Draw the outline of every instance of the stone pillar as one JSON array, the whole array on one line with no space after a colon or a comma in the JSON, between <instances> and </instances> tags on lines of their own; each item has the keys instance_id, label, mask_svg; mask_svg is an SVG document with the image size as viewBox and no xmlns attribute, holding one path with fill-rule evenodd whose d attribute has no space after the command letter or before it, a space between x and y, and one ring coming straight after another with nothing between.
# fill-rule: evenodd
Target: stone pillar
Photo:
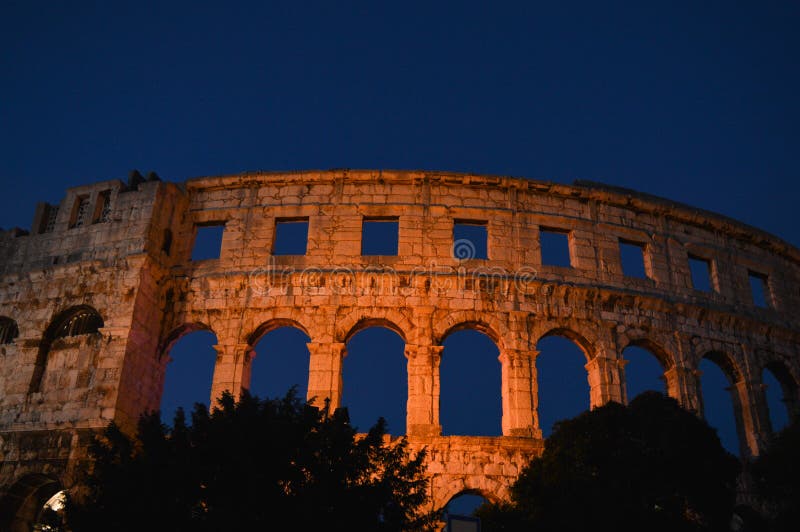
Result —
<instances>
[{"instance_id":1,"label":"stone pillar","mask_svg":"<svg viewBox=\"0 0 800 532\"><path fill-rule=\"evenodd\" d=\"M664 377L666 384L667 394L671 397L675 399L686 409L700 415L702 414L702 404L700 390L700 371L680 366L674 366L664 372Z\"/></svg>"},{"instance_id":2,"label":"stone pillar","mask_svg":"<svg viewBox=\"0 0 800 532\"><path fill-rule=\"evenodd\" d=\"M625 360L598 355L589 361L585 366L588 373L588 378L590 389L590 404L591 408L599 407L611 401L615 401L622 404L626 404L624 370Z\"/></svg>"},{"instance_id":3,"label":"stone pillar","mask_svg":"<svg viewBox=\"0 0 800 532\"><path fill-rule=\"evenodd\" d=\"M232 345L216 345L212 347L218 352L213 376L210 401L210 408L215 407L218 399L225 390L229 391L238 399L242 390L250 387L251 361L255 353L253 347L249 344L234 344Z\"/></svg>"},{"instance_id":4,"label":"stone pillar","mask_svg":"<svg viewBox=\"0 0 800 532\"><path fill-rule=\"evenodd\" d=\"M311 342L306 344L310 353L309 376L307 397L308 401L314 400L314 405L318 407L324 407L326 399L330 400L330 412L341 406L342 386L342 365L343 359L346 355L346 347L344 343L317 343Z\"/></svg>"},{"instance_id":5,"label":"stone pillar","mask_svg":"<svg viewBox=\"0 0 800 532\"><path fill-rule=\"evenodd\" d=\"M407 435L428 437L441 435L441 427L439 419L440 379L440 363L443 346L427 346L406 344L405 353L408 363Z\"/></svg>"},{"instance_id":6,"label":"stone pillar","mask_svg":"<svg viewBox=\"0 0 800 532\"><path fill-rule=\"evenodd\" d=\"M750 380L743 378L728 389L731 394L735 412L742 456L750 456L755 457L759 455L761 451L765 450L771 435L771 424L769 418L764 390L765 386L760 382Z\"/></svg>"},{"instance_id":7,"label":"stone pillar","mask_svg":"<svg viewBox=\"0 0 800 532\"><path fill-rule=\"evenodd\" d=\"M514 349L504 349L499 356L502 374L502 432L504 436L542 437L538 421L538 389L535 362L538 351L526 351Z\"/></svg>"}]
</instances>

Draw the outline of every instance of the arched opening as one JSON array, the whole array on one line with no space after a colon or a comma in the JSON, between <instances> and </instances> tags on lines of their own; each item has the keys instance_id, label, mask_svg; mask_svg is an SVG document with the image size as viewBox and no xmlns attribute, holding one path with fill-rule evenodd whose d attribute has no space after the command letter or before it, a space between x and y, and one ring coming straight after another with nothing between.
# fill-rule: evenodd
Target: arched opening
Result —
<instances>
[{"instance_id":1,"label":"arched opening","mask_svg":"<svg viewBox=\"0 0 800 532\"><path fill-rule=\"evenodd\" d=\"M440 366L440 420L443 434L448 435L502 436L502 378L498 347L488 334L471 327L454 329L445 336Z\"/></svg>"},{"instance_id":2,"label":"arched opening","mask_svg":"<svg viewBox=\"0 0 800 532\"><path fill-rule=\"evenodd\" d=\"M67 499L67 493L64 489L56 493L45 502L33 528L34 531L49 532L59 532L64 530Z\"/></svg>"},{"instance_id":3,"label":"arched opening","mask_svg":"<svg viewBox=\"0 0 800 532\"><path fill-rule=\"evenodd\" d=\"M762 381L765 386L765 393L772 430L776 433L782 430L794 420L797 415L798 399L798 386L786 366L779 362L770 362L764 368L762 374Z\"/></svg>"},{"instance_id":4,"label":"arched opening","mask_svg":"<svg viewBox=\"0 0 800 532\"><path fill-rule=\"evenodd\" d=\"M214 346L218 343L215 334L201 325L182 327L176 337L167 348L167 358L160 407L162 421L168 424L172 423L178 408L183 408L187 415L187 421L191 421L189 415L197 402L208 406L217 354Z\"/></svg>"},{"instance_id":5,"label":"arched opening","mask_svg":"<svg viewBox=\"0 0 800 532\"><path fill-rule=\"evenodd\" d=\"M699 368L701 372L701 388L703 407L703 416L707 423L716 430L724 449L737 456L741 453L740 440L737 425L736 404L734 400L737 392L734 385L737 380L738 373L729 357L723 353L713 352L704 356L700 363Z\"/></svg>"},{"instance_id":6,"label":"arched opening","mask_svg":"<svg viewBox=\"0 0 800 532\"><path fill-rule=\"evenodd\" d=\"M29 393L41 392L42 384L45 380L45 374L50 364L49 360L52 349L63 347L68 349L76 346L71 344L67 339L73 337L97 335L104 324L103 320L99 313L90 306L82 305L65 310L56 316L46 330L40 343L32 377L29 387ZM58 375L53 374L51 379L55 381ZM66 363L65 359L57 362Z\"/></svg>"},{"instance_id":7,"label":"arched opening","mask_svg":"<svg viewBox=\"0 0 800 532\"><path fill-rule=\"evenodd\" d=\"M442 512L442 517L444 521L449 516L473 516L478 507L490 501L479 492L474 490L465 490L451 498L445 506Z\"/></svg>"},{"instance_id":8,"label":"arched opening","mask_svg":"<svg viewBox=\"0 0 800 532\"><path fill-rule=\"evenodd\" d=\"M633 344L623 349L623 356L626 361L625 370L626 389L627 400L630 401L644 391L654 391L666 393L666 387L663 362L653 351L642 344Z\"/></svg>"},{"instance_id":9,"label":"arched opening","mask_svg":"<svg viewBox=\"0 0 800 532\"><path fill-rule=\"evenodd\" d=\"M539 340L537 347L536 367L538 388L538 405L539 425L544 437L548 437L552 432L554 424L558 421L574 417L590 408L590 392L586 367L587 357L583 348L574 340L559 332L554 332Z\"/></svg>"},{"instance_id":10,"label":"arched opening","mask_svg":"<svg viewBox=\"0 0 800 532\"><path fill-rule=\"evenodd\" d=\"M408 380L404 341L395 325L387 323L370 321L361 323L346 339L346 356L343 363L342 405L348 409L351 424L364 433L376 423L379 417L383 417L387 423L389 433L396 435L406 434L406 412Z\"/></svg>"},{"instance_id":11,"label":"arched opening","mask_svg":"<svg viewBox=\"0 0 800 532\"><path fill-rule=\"evenodd\" d=\"M48 530L40 525L52 523L60 516L52 514L49 510L58 505L56 494L63 493L63 487L58 480L49 476L40 474L34 474L23 477L12 486L0 502L0 530L12 532L25 532L33 530Z\"/></svg>"},{"instance_id":12,"label":"arched opening","mask_svg":"<svg viewBox=\"0 0 800 532\"><path fill-rule=\"evenodd\" d=\"M294 386L296 397L302 401L306 400L308 385L310 355L307 344L310 340L309 336L295 323L279 324L268 328L254 344L255 356L252 360L249 391L260 398L281 398Z\"/></svg>"}]
</instances>

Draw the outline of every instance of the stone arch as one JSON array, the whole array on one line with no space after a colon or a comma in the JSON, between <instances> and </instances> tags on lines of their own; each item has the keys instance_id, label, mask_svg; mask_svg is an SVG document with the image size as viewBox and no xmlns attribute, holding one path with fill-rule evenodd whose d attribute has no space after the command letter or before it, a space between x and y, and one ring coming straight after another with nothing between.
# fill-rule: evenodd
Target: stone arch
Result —
<instances>
[{"instance_id":1,"label":"stone arch","mask_svg":"<svg viewBox=\"0 0 800 532\"><path fill-rule=\"evenodd\" d=\"M59 313L51 322L44 334L44 338L51 341L58 338L83 335L95 333L104 326L104 322L99 312L89 305L79 305L68 308Z\"/></svg>"},{"instance_id":2,"label":"stone arch","mask_svg":"<svg viewBox=\"0 0 800 532\"><path fill-rule=\"evenodd\" d=\"M441 345L447 336L457 331L467 329L474 329L487 335L497 346L501 351L506 348L511 337L508 326L505 320L498 317L494 314L475 311L459 311L448 314L442 319L435 319L433 329L435 345Z\"/></svg>"},{"instance_id":3,"label":"stone arch","mask_svg":"<svg viewBox=\"0 0 800 532\"><path fill-rule=\"evenodd\" d=\"M702 361L707 360L717 366L724 376L728 385L725 389L729 392L734 426L740 454L744 456L757 453L750 441L752 434L748 429L754 427L754 418L757 414L750 410L744 411L750 404L745 386L745 375L740 364L739 364L730 350L719 349L720 346L705 342L698 345L705 347L709 345L713 348L708 351L696 351L702 355L697 358L696 362L698 370ZM708 397L704 397L704 392L708 391L702 378L700 384L700 395L701 415L708 421L708 413L705 408L708 403ZM729 427L728 423L723 422L719 425L712 424L720 433L720 439L725 443L724 428ZM717 410L717 415L724 416L723 411Z\"/></svg>"},{"instance_id":4,"label":"stone arch","mask_svg":"<svg viewBox=\"0 0 800 532\"><path fill-rule=\"evenodd\" d=\"M650 352L658 361L665 372L677 365L677 360L674 354L675 350L670 341L657 340L653 339L650 335L644 332L639 332L629 331L617 338L617 345L620 355L627 347L640 347Z\"/></svg>"},{"instance_id":5,"label":"stone arch","mask_svg":"<svg viewBox=\"0 0 800 532\"><path fill-rule=\"evenodd\" d=\"M608 399L608 373L600 364L606 359L596 355L596 344L591 339L572 328L551 324L545 327L540 327L535 339L534 349L536 354L532 369L535 375L535 388L536 424L546 437L556 421L566 416L572 416L589 409L604 404ZM557 350L553 350L544 340L549 338L558 338L564 340L568 345L555 343ZM551 353L561 355L552 357Z\"/></svg>"},{"instance_id":6,"label":"stone arch","mask_svg":"<svg viewBox=\"0 0 800 532\"><path fill-rule=\"evenodd\" d=\"M367 328L377 326L388 328L398 334L405 343L411 343L409 337L415 329L411 320L399 309L377 308L375 309L365 309L349 313L342 317L337 317L335 338L336 342L347 343L356 333Z\"/></svg>"},{"instance_id":7,"label":"stone arch","mask_svg":"<svg viewBox=\"0 0 800 532\"><path fill-rule=\"evenodd\" d=\"M248 354L235 363L242 365L242 387L248 389L251 393L260 397L281 397L293 386L298 398L302 399L306 397L310 368L308 344L311 340L310 329L294 316L286 318L284 313L277 309L268 319L260 324L245 338ZM292 348L281 346L282 351L272 350L267 346L276 339L286 338L286 334L292 335L297 334L291 341ZM280 329L285 329L274 336L270 334Z\"/></svg>"},{"instance_id":8,"label":"stone arch","mask_svg":"<svg viewBox=\"0 0 800 532\"><path fill-rule=\"evenodd\" d=\"M8 490L0 502L0 529L9 532L26 532L32 530L39 518L46 502L54 495L63 489L62 483L54 476L36 473L24 476L15 482Z\"/></svg>"},{"instance_id":9,"label":"stone arch","mask_svg":"<svg viewBox=\"0 0 800 532\"><path fill-rule=\"evenodd\" d=\"M775 358L771 358L764 363L760 369L759 381L763 383L764 379L763 374L764 370L769 370L778 382L781 388L783 396L782 401L784 402L789 419L789 423L796 422L800 417L800 385L790 369L783 361Z\"/></svg>"},{"instance_id":10,"label":"stone arch","mask_svg":"<svg viewBox=\"0 0 800 532\"><path fill-rule=\"evenodd\" d=\"M592 360L596 355L596 349L597 341L594 335L588 336L584 334L577 332L571 328L567 327L556 326L548 329L537 337L534 345L538 345L539 341L545 338L555 336L566 338L575 343L582 351L588 362Z\"/></svg>"},{"instance_id":11,"label":"stone arch","mask_svg":"<svg viewBox=\"0 0 800 532\"><path fill-rule=\"evenodd\" d=\"M29 393L40 392L47 363L48 355L55 340L62 338L95 334L104 326L104 322L99 312L89 305L77 305L66 309L57 314L44 332L42 339L40 343L29 388Z\"/></svg>"},{"instance_id":12,"label":"stone arch","mask_svg":"<svg viewBox=\"0 0 800 532\"><path fill-rule=\"evenodd\" d=\"M661 385L656 387L651 379L649 388L669 395L677 400L681 401L680 386L676 381L676 372L672 371L677 365L674 346L670 353L664 346L672 343L668 341L656 341L645 331L631 330L622 335L617 339L618 353L619 358L624 360L625 394L626 401L630 401L636 394L636 388L640 392L647 387L648 377L652 378L654 374L642 375L649 372L645 368L652 370L654 365L658 366L658 379ZM624 352L630 347L639 348L647 352L650 356L641 357L637 355L631 357Z\"/></svg>"},{"instance_id":13,"label":"stone arch","mask_svg":"<svg viewBox=\"0 0 800 532\"><path fill-rule=\"evenodd\" d=\"M716 364L723 372L728 379L731 386L734 386L744 378L744 374L739 364L730 352L716 349L712 349L702 354L697 360L697 366L702 360L706 359Z\"/></svg>"},{"instance_id":14,"label":"stone arch","mask_svg":"<svg viewBox=\"0 0 800 532\"><path fill-rule=\"evenodd\" d=\"M489 477L459 476L444 478L440 477L434 479L433 507L436 512L442 512L449 502L461 495L478 495L493 503L500 503L508 498L508 487L498 480Z\"/></svg>"},{"instance_id":15,"label":"stone arch","mask_svg":"<svg viewBox=\"0 0 800 532\"><path fill-rule=\"evenodd\" d=\"M348 408L352 424L365 432L381 416L388 423L388 432L393 435L407 434L409 429L408 387L409 357L405 331L394 322L384 318L363 318L354 324L343 338L344 347L341 371L342 406ZM380 405L374 400L380 396Z\"/></svg>"},{"instance_id":16,"label":"stone arch","mask_svg":"<svg viewBox=\"0 0 800 532\"><path fill-rule=\"evenodd\" d=\"M286 318L274 317L260 324L254 331L247 335L245 342L251 346L255 346L263 337L274 330L284 327L290 327L298 330L302 332L311 339L311 335L308 328L294 318Z\"/></svg>"},{"instance_id":17,"label":"stone arch","mask_svg":"<svg viewBox=\"0 0 800 532\"><path fill-rule=\"evenodd\" d=\"M167 354L177 341L188 334L198 331L208 331L216 334L211 327L201 322L191 322L182 324L172 329L161 341L157 349L157 354L158 358L162 363L166 362L165 354Z\"/></svg>"},{"instance_id":18,"label":"stone arch","mask_svg":"<svg viewBox=\"0 0 800 532\"><path fill-rule=\"evenodd\" d=\"M438 403L442 428L447 435L475 435L490 436L507 434L510 429L508 418L509 414L504 384L508 379L504 379L510 363L508 357L503 355L504 351L503 343L496 330L485 321L471 320L457 322L445 330L442 337L437 337L438 346L441 346L438 374L440 396ZM496 418L497 425L491 429L488 423L475 431L474 418L480 412L484 413L487 420ZM457 336L464 331L480 332L479 336L468 342L463 338L453 339L450 348L443 347L449 338ZM492 400L476 401L476 395L496 394Z\"/></svg>"},{"instance_id":19,"label":"stone arch","mask_svg":"<svg viewBox=\"0 0 800 532\"><path fill-rule=\"evenodd\" d=\"M180 375L181 370L185 371L186 363L174 362L172 354L173 349L183 338L198 332L210 332L218 342L218 336L215 330L205 322L199 321L189 321L176 326L165 335L159 343L157 350L159 376L157 380L157 396L153 398L157 400L156 405L165 417L165 421L171 422L167 407L170 403L170 398L174 397L173 390L179 390L188 382L195 382L195 379L184 380L180 378L174 380L174 373L177 369ZM204 364L197 364L197 358L193 362L194 371L198 371ZM190 403L171 403L175 406L191 407ZM172 371L168 369L171 362L173 364ZM182 356L178 358L185 360Z\"/></svg>"},{"instance_id":20,"label":"stone arch","mask_svg":"<svg viewBox=\"0 0 800 532\"><path fill-rule=\"evenodd\" d=\"M0 345L12 343L19 335L18 327L16 321L11 318L4 316L0 316Z\"/></svg>"}]
</instances>

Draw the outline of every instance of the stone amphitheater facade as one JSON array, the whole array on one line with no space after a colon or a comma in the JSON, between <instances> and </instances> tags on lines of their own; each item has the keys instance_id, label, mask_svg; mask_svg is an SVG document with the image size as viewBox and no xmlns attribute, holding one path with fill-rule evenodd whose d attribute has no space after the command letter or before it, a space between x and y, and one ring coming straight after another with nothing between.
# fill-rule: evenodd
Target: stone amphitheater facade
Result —
<instances>
[{"instance_id":1,"label":"stone amphitheater facade","mask_svg":"<svg viewBox=\"0 0 800 532\"><path fill-rule=\"evenodd\" d=\"M39 204L30 233L15 228L0 235L0 497L1 529L23 529L50 494L72 485L84 462L90 434L113 420L130 429L142 412L159 408L170 346L184 334L201 328L215 332L218 344L211 396L248 387L253 347L265 333L288 324L308 334L309 344L308 396L341 404L342 363L349 338L367 326L382 325L398 333L405 342L408 373L407 436L413 448L427 447L433 506L441 509L454 495L472 491L494 500L506 498L508 487L528 459L542 451L535 358L539 339L552 335L566 336L584 351L592 406L626 399L623 348L640 345L654 353L663 367L667 393L702 416L698 366L703 357L715 361L729 377L743 456L758 455L771 433L761 372L768 367L780 381L790 416L798 417L800 370L800 251L770 234L715 214L643 194L589 182L566 185L515 178L430 172L333 170L284 173L257 173L192 179L179 185L156 180L108 181L69 189L59 205ZM502 371L502 437L443 436L439 420L439 365L445 336L464 327L483 331L497 344ZM362 256L362 223L371 219L395 220L400 229L396 256ZM306 254L280 257L271 253L277 224L288 219L309 222ZM456 221L486 226L487 258L459 257L452 236ZM199 261L189 260L199 226L225 225L219 258ZM570 267L543 265L540 250L541 231L558 231L568 237ZM642 249L646 278L625 276L620 257L620 243L634 243ZM693 289L689 257L708 262L712 290ZM754 305L748 280L755 275L764 282L766 306Z\"/></svg>"}]
</instances>

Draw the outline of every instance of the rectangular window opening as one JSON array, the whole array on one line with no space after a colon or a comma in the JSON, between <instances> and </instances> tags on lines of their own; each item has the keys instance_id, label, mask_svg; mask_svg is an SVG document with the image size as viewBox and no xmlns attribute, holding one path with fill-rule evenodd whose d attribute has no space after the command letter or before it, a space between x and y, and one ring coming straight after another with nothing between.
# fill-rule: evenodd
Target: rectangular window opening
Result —
<instances>
[{"instance_id":1,"label":"rectangular window opening","mask_svg":"<svg viewBox=\"0 0 800 532\"><path fill-rule=\"evenodd\" d=\"M41 233L49 233L54 231L59 209L59 205L51 205L47 204L45 208L45 213L43 217L43 221Z\"/></svg>"},{"instance_id":2,"label":"rectangular window opening","mask_svg":"<svg viewBox=\"0 0 800 532\"><path fill-rule=\"evenodd\" d=\"M541 257L542 265L567 267L571 267L571 263L569 245L569 231L554 229L540 228L540 235Z\"/></svg>"},{"instance_id":3,"label":"rectangular window opening","mask_svg":"<svg viewBox=\"0 0 800 532\"><path fill-rule=\"evenodd\" d=\"M488 233L487 222L483 221L478 221L456 220L454 223L452 257L458 260L483 259L488 259Z\"/></svg>"},{"instance_id":4,"label":"rectangular window opening","mask_svg":"<svg viewBox=\"0 0 800 532\"><path fill-rule=\"evenodd\" d=\"M93 223L103 223L110 221L111 204L110 206L111 190L106 190L99 193L98 196L93 217Z\"/></svg>"},{"instance_id":5,"label":"rectangular window opening","mask_svg":"<svg viewBox=\"0 0 800 532\"><path fill-rule=\"evenodd\" d=\"M765 308L769 306L769 296L768 279L767 275L759 272L749 271L748 274L752 300L757 307Z\"/></svg>"},{"instance_id":6,"label":"rectangular window opening","mask_svg":"<svg viewBox=\"0 0 800 532\"><path fill-rule=\"evenodd\" d=\"M399 231L399 220L396 218L364 218L362 222L362 237L361 254L367 256L373 255L394 256L398 255Z\"/></svg>"},{"instance_id":7,"label":"rectangular window opening","mask_svg":"<svg viewBox=\"0 0 800 532\"><path fill-rule=\"evenodd\" d=\"M620 257L624 276L643 279L647 279L647 275L644 260L644 255L645 245L641 243L619 239Z\"/></svg>"},{"instance_id":8,"label":"rectangular window opening","mask_svg":"<svg viewBox=\"0 0 800 532\"><path fill-rule=\"evenodd\" d=\"M88 194L83 196L77 196L71 219L70 228L75 228L84 226L86 222L89 209L89 198Z\"/></svg>"},{"instance_id":9,"label":"rectangular window opening","mask_svg":"<svg viewBox=\"0 0 800 532\"><path fill-rule=\"evenodd\" d=\"M690 269L692 286L696 290L707 292L712 292L711 271L711 264L709 260L697 256L689 255L689 265Z\"/></svg>"},{"instance_id":10,"label":"rectangular window opening","mask_svg":"<svg viewBox=\"0 0 800 532\"><path fill-rule=\"evenodd\" d=\"M284 219L276 219L272 255L305 255L307 251L308 229L308 218L288 218Z\"/></svg>"},{"instance_id":11,"label":"rectangular window opening","mask_svg":"<svg viewBox=\"0 0 800 532\"><path fill-rule=\"evenodd\" d=\"M224 222L215 223L200 225L196 226L196 234L191 256L191 260L195 261L220 258L222 240L225 226Z\"/></svg>"}]
</instances>

